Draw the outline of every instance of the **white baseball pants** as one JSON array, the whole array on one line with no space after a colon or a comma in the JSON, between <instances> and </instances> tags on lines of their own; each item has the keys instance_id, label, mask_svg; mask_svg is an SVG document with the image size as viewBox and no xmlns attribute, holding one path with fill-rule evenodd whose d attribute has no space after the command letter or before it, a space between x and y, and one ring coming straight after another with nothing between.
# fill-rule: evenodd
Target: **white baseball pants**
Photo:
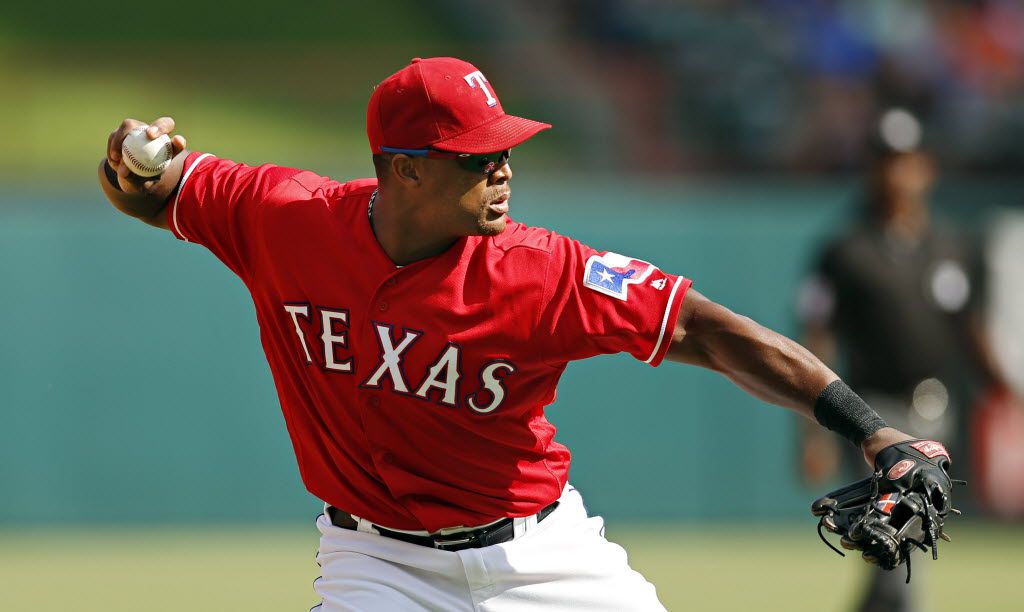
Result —
<instances>
[{"instance_id":1,"label":"white baseball pants","mask_svg":"<svg viewBox=\"0 0 1024 612\"><path fill-rule=\"evenodd\" d=\"M314 582L314 588L323 601L312 609L317 612L451 611L494 612L509 611L522 612L562 610L613 611L664 611L653 585L629 567L625 550L604 538L604 522L600 516L588 517L580 493L568 485L560 498L560 505L540 523L527 523L526 532L507 543L455 552L438 550L372 534L335 527L324 514L316 522L322 535L317 559L323 575Z\"/></svg>"}]
</instances>

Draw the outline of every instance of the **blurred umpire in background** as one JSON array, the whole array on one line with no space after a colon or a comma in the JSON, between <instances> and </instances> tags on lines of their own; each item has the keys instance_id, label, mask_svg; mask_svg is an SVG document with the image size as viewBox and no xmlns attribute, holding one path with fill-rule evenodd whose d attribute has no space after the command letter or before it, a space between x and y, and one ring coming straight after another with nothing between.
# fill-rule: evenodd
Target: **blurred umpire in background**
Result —
<instances>
[{"instance_id":1,"label":"blurred umpire in background","mask_svg":"<svg viewBox=\"0 0 1024 612\"><path fill-rule=\"evenodd\" d=\"M890 110L883 115L871 142L872 154L860 216L824 248L797 301L807 346L826 363L840 367L849 383L888 423L917 437L944 439L959 464L957 472L965 473L967 408L981 386L1002 385L982 328L983 273L978 252L952 227L937 223L930 213L928 198L935 179L935 165L920 147L921 129L917 119L904 110ZM833 476L840 463L855 475L866 468L853 447L841 453L834 438L805 426L802 465L805 478L814 485ZM875 569L858 610L896 612L921 610L920 589L906 585L902 574Z\"/></svg>"}]
</instances>

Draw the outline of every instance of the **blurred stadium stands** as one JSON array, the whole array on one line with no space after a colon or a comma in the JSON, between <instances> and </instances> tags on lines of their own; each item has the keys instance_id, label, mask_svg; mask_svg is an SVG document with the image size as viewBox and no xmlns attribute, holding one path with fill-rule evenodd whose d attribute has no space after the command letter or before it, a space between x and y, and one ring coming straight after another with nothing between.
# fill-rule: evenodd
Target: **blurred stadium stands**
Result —
<instances>
[{"instance_id":1,"label":"blurred stadium stands","mask_svg":"<svg viewBox=\"0 0 1024 612\"><path fill-rule=\"evenodd\" d=\"M531 9L559 13L568 37L581 32L609 79L646 102L632 107L636 115L654 114L658 121L626 115L630 123L650 130L635 137L641 142L660 142L675 154L667 161L690 161L696 168L807 171L851 170L864 161L864 136L882 108L901 105L925 120L930 146L951 166L962 169L1005 171L1017 169L1024 151L1024 5L1015 0L910 0L901 2L852 0L768 0L679 2L674 0L580 0L569 2L531 2Z\"/></svg>"},{"instance_id":2,"label":"blurred stadium stands","mask_svg":"<svg viewBox=\"0 0 1024 612\"><path fill-rule=\"evenodd\" d=\"M1017 168L1024 153L1024 4L1014 0L965 1L961 0L737 0L702 1L656 0L572 0L564 2L533 1L515 4L532 14L532 21L556 24L556 37L576 61L573 66L600 75L602 88L629 129L615 130L620 139L612 145L626 153L617 161L634 170L776 170L818 172L854 169L864 161L865 135L880 110L894 105L906 108L924 118L930 146L952 167L973 170L1009 171Z\"/></svg>"},{"instance_id":3,"label":"blurred stadium stands","mask_svg":"<svg viewBox=\"0 0 1024 612\"><path fill-rule=\"evenodd\" d=\"M540 168L651 173L779 171L800 175L854 171L864 162L865 135L882 108L904 106L924 120L929 145L946 168L956 171L1019 172L1024 148L1024 5L1016 0L580 0L507 2L499 9L466 0L442 0L428 5L402 0L374 3L303 2L281 16L279 5L268 0L220 3L214 8L197 0L181 0L170 11L162 6L134 6L129 17L113 5L54 2L44 19L32 4L13 5L0 18L0 124L8 138L7 153L0 152L0 177L38 173L45 160L39 148L58 112L74 101L83 117L142 107L219 120L223 130L257 124L267 130L268 147L254 146L248 136L244 151L269 154L280 141L309 166L316 158L351 165L353 150L362 153L361 112L370 84L416 55L465 54L493 72L507 107L549 118L558 128L534 147ZM327 124L345 146L296 146ZM239 108L235 125L217 109Z\"/></svg>"}]
</instances>

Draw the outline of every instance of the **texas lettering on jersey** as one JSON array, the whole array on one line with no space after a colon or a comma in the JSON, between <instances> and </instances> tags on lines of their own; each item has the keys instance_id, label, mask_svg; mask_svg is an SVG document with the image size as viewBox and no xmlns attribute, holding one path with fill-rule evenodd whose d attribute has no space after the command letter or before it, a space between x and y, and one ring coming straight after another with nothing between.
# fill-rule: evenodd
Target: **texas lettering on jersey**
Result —
<instances>
[{"instance_id":1,"label":"texas lettering on jersey","mask_svg":"<svg viewBox=\"0 0 1024 612\"><path fill-rule=\"evenodd\" d=\"M376 364L370 375L360 382L359 387L370 389L388 389L397 394L415 397L453 408L466 407L480 414L489 414L498 409L507 398L507 391L501 380L517 371L515 365L506 359L495 359L483 364L478 373L479 387L471 393L460 395L459 388L462 377L461 364L462 346L449 340L426 370L412 379L420 381L411 386L402 357L426 332L403 328L400 337L395 333L395 326L384 322L372 321L374 334L378 342ZM355 359L348 341L349 313L347 309L312 306L308 303L285 303L282 308L293 324L306 364L314 365L314 353L321 357L319 364L324 371L346 374L355 374ZM319 321L319 351L311 350L306 331L316 333L313 328L314 310Z\"/></svg>"}]
</instances>

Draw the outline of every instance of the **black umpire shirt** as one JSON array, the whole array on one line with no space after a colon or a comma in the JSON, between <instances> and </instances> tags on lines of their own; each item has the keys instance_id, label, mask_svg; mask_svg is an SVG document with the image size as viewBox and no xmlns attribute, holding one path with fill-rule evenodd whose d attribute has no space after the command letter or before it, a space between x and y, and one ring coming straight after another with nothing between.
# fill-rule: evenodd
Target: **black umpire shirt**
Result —
<instances>
[{"instance_id":1,"label":"black umpire shirt","mask_svg":"<svg viewBox=\"0 0 1024 612\"><path fill-rule=\"evenodd\" d=\"M800 312L805 322L823 324L837 336L848 383L858 391L906 398L921 381L934 377L953 389L962 391L976 362L970 345L969 320L978 307L982 293L980 267L972 249L950 229L933 226L915 243L886 234L881 225L866 223L856 226L827 246L818 264L815 277L806 284L800 300Z\"/></svg>"}]
</instances>

